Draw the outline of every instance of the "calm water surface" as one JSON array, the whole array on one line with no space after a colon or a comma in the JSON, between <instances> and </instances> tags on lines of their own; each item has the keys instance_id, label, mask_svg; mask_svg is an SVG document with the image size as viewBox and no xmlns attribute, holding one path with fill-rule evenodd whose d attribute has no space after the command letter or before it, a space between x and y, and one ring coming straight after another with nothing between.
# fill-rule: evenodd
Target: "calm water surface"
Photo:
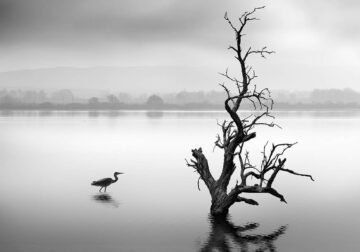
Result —
<instances>
[{"instance_id":1,"label":"calm water surface","mask_svg":"<svg viewBox=\"0 0 360 252\"><path fill-rule=\"evenodd\" d=\"M237 205L232 207L229 221L210 220L208 216L210 199L204 185L200 184L202 191L198 191L196 183L198 178L191 168L185 166L185 158L189 158L191 148L202 146L215 177L219 175L222 155L220 150L213 151L213 144L218 128L215 120L226 118L225 114L217 112L1 112L0 117L0 246L2 252L13 251L59 252L70 251L224 251L228 248L232 251L360 251L359 229L360 195L360 113L352 112L286 112L278 113L276 122L284 129L263 129L258 132L258 137L248 148L252 154L251 159L255 162L260 159L262 147L265 142L300 142L289 151L287 167L305 173L311 173L317 181L313 182L306 178L281 174L273 185L284 194L289 204L280 203L278 199L267 195L255 195L261 206ZM108 188L107 194L99 194L98 188L90 186L91 181L112 175L116 171L124 172L119 181Z\"/></svg>"}]
</instances>

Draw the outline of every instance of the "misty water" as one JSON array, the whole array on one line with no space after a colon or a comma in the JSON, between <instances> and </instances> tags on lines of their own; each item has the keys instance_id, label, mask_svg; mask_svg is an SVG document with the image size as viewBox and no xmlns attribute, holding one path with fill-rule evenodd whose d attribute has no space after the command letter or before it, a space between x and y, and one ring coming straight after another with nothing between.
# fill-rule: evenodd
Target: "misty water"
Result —
<instances>
[{"instance_id":1,"label":"misty water","mask_svg":"<svg viewBox=\"0 0 360 252\"><path fill-rule=\"evenodd\" d=\"M51 252L60 251L213 251L225 251L227 245L234 251L360 251L359 231L360 193L359 170L360 112L278 112L276 121L284 129L264 128L258 131L258 137L247 147L255 164L260 159L263 144L267 142L299 142L287 154L287 167L303 173L311 173L315 180L281 173L273 185L287 198L288 204L281 203L278 199L267 195L254 195L260 206L241 204L231 207L229 222L216 223L208 218L210 198L204 184L200 183L200 192L197 187L197 176L190 167L186 167L184 158L191 158L191 148L202 146L214 175L219 176L223 153L218 149L213 150L215 136L220 130L215 121L226 118L226 114L219 112L0 112L0 246L2 252L18 251ZM112 176L115 171L124 172L116 183L108 187L107 193L99 193L97 188L90 185L93 180Z\"/></svg>"}]
</instances>

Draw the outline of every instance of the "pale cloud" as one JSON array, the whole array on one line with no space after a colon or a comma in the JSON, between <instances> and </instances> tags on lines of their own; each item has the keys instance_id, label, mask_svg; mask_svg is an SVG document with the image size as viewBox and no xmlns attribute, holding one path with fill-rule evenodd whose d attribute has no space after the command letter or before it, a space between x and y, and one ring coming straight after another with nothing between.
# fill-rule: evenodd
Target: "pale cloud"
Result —
<instances>
[{"instance_id":1,"label":"pale cloud","mask_svg":"<svg viewBox=\"0 0 360 252\"><path fill-rule=\"evenodd\" d=\"M276 88L288 88L288 80L282 80L277 76L279 68L290 76L298 75L291 89L297 89L337 85L334 81L341 79L342 70L352 77L345 84L355 89L360 78L355 69L360 67L359 57L360 53L360 2L353 0L323 0L313 1L279 0L268 1L252 0L227 0L223 1L207 0L184 1L180 0L109 0L105 1L89 0L0 0L0 71L16 69L62 66L76 66L80 67L102 65L134 66L153 65L210 66L222 70L228 65L232 66L232 55L226 49L229 44L233 43L233 34L223 19L224 12L228 11L231 18L236 22L236 18L243 12L256 6L267 5L266 9L259 11L257 15L261 20L250 25L247 29L248 44L260 47L265 45L278 52L265 62L258 60L253 61ZM302 67L313 74L311 78L303 76ZM338 73L333 73L333 67L338 67Z\"/></svg>"}]
</instances>

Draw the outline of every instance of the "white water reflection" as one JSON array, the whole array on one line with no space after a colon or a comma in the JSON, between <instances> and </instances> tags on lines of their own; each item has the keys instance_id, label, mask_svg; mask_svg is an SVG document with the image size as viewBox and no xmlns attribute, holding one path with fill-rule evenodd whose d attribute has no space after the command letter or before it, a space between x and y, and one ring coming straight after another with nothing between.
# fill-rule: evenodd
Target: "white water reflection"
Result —
<instances>
[{"instance_id":1,"label":"white water reflection","mask_svg":"<svg viewBox=\"0 0 360 252\"><path fill-rule=\"evenodd\" d=\"M208 217L210 199L204 185L200 184L202 191L197 190L197 176L185 164L184 158L190 157L190 148L202 146L215 177L220 173L222 155L219 150L212 152L215 135L219 130L215 120L225 118L226 114L219 112L159 112L152 113L132 111L64 112L26 112L2 112L0 118L0 196L1 200L0 221L0 241L1 251L194 251L200 251L210 238L214 228ZM249 147L254 161L260 158L262 145L268 140L289 142L298 141L298 145L288 152L288 167L314 176L316 182L286 174L280 176L275 186L284 193L289 204L280 203L277 199L264 195L254 196L261 206L238 205L231 209L231 223L235 226L242 226L248 223L259 223L254 235L266 235L283 226L289 227L272 244L279 251L356 251L360 249L360 243L357 238L359 231L360 187L358 181L360 162L358 155L360 117L358 112L314 112L306 113L278 112L277 121L284 129L261 129L256 140ZM107 196L98 193L98 188L90 186L91 180L110 176L116 171L126 172L119 181L107 189Z\"/></svg>"}]
</instances>

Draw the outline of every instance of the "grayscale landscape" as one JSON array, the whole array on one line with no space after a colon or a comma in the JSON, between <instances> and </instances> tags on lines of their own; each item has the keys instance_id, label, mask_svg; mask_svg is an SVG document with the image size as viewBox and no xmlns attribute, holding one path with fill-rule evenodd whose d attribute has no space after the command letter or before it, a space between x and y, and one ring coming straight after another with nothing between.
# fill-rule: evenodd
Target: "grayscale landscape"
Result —
<instances>
[{"instance_id":1,"label":"grayscale landscape","mask_svg":"<svg viewBox=\"0 0 360 252\"><path fill-rule=\"evenodd\" d=\"M360 3L350 0L303 2L293 0L255 1L181 1L113 0L105 1L83 0L0 0L0 234L0 252L144 251L148 252L187 251L211 252L230 251L325 251L360 251L359 231L360 189L358 180L360 161L357 157L360 134L360 91L359 87L360 49Z\"/></svg>"}]
</instances>

